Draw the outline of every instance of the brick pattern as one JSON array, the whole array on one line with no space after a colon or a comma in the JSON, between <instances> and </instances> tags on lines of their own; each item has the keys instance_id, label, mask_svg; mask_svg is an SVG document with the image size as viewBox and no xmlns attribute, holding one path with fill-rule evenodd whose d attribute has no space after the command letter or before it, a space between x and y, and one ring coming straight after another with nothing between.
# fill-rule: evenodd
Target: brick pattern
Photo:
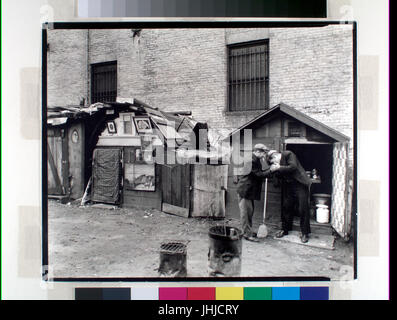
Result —
<instances>
[{"instance_id":1,"label":"brick pattern","mask_svg":"<svg viewBox=\"0 0 397 320\"><path fill-rule=\"evenodd\" d=\"M322 28L311 28L271 29L270 34L270 105L275 105L281 101L301 111L319 121L351 137L353 133L353 57L352 26L334 25Z\"/></svg>"},{"instance_id":2,"label":"brick pattern","mask_svg":"<svg viewBox=\"0 0 397 320\"><path fill-rule=\"evenodd\" d=\"M48 106L58 106L75 105L79 104L81 97L86 97L87 93L87 51L86 30L49 30L48 37L49 49L47 53L47 71Z\"/></svg>"},{"instance_id":3,"label":"brick pattern","mask_svg":"<svg viewBox=\"0 0 397 320\"><path fill-rule=\"evenodd\" d=\"M86 64L117 60L118 66L118 96L137 98L151 105L168 111L191 110L196 120L208 122L210 127L219 128L237 128L257 115L261 112L239 113L227 113L227 44L236 43L269 38L270 64L270 106L284 102L350 137L353 135L352 40L352 27L348 25L336 25L320 28L244 29L143 29L139 36L133 36L132 30L49 30L50 50L48 56L48 105L77 104L82 96L87 97L89 90L89 69ZM352 155L352 143L349 151Z\"/></svg>"}]
</instances>

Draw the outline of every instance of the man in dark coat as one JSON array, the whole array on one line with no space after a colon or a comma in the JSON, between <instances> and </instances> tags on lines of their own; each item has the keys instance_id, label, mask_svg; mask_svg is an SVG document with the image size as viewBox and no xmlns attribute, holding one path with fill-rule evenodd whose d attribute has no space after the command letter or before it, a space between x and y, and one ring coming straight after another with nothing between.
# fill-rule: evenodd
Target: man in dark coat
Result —
<instances>
[{"instance_id":1,"label":"man in dark coat","mask_svg":"<svg viewBox=\"0 0 397 320\"><path fill-rule=\"evenodd\" d=\"M276 177L281 178L282 184L283 200L281 221L282 219L282 229L276 235L276 237L282 237L288 234L288 231L292 230L292 225L293 223L295 204L300 217L301 241L304 243L308 242L310 230L309 192L311 184L311 181L294 153L290 151L277 152L277 151L272 150L268 152L267 159L270 164L270 171L275 174Z\"/></svg>"},{"instance_id":2,"label":"man in dark coat","mask_svg":"<svg viewBox=\"0 0 397 320\"><path fill-rule=\"evenodd\" d=\"M269 150L264 144L256 144L253 149L251 161L246 161L249 167L245 166L245 173L240 176L239 179L237 189L238 198L240 213L240 220L244 238L251 241L258 241L252 230L252 220L254 212L254 200L260 200L262 184L265 178L269 177L271 173L270 173L269 169L262 171L262 166L261 159L265 159L267 151Z\"/></svg>"}]
</instances>

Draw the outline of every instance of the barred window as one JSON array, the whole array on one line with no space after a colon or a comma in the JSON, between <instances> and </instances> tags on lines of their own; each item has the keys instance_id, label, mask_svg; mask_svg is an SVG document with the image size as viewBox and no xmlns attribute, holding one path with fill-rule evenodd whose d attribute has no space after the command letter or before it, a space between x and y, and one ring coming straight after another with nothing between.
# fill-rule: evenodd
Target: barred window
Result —
<instances>
[{"instance_id":1,"label":"barred window","mask_svg":"<svg viewBox=\"0 0 397 320\"><path fill-rule=\"evenodd\" d=\"M112 102L116 101L117 93L117 62L115 61L103 63L95 64L91 64L91 103L102 102Z\"/></svg>"},{"instance_id":2,"label":"barred window","mask_svg":"<svg viewBox=\"0 0 397 320\"><path fill-rule=\"evenodd\" d=\"M269 94L269 71L268 40L263 41L246 43L237 45L232 45L228 46L228 111L239 111L262 110L268 108Z\"/></svg>"}]
</instances>

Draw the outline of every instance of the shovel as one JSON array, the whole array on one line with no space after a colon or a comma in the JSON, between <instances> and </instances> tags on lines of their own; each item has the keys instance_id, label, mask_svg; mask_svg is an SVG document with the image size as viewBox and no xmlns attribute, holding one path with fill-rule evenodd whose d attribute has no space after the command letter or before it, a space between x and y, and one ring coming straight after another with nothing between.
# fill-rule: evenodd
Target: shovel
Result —
<instances>
[{"instance_id":1,"label":"shovel","mask_svg":"<svg viewBox=\"0 0 397 320\"><path fill-rule=\"evenodd\" d=\"M264 204L263 219L263 223L259 226L257 234L257 238L266 238L268 234L267 226L265 224L266 215L267 199L267 194L268 180L266 177L265 182L265 187Z\"/></svg>"}]
</instances>

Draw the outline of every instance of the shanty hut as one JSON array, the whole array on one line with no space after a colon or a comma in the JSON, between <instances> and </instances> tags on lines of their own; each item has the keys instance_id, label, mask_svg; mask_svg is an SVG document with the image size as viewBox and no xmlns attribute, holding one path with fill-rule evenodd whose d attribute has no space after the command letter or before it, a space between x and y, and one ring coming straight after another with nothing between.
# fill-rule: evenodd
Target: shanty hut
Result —
<instances>
[{"instance_id":1,"label":"shanty hut","mask_svg":"<svg viewBox=\"0 0 397 320\"><path fill-rule=\"evenodd\" d=\"M243 158L243 153L252 153L252 146L258 143L263 143L276 150L290 150L294 152L312 180L311 193L312 232L331 233L335 231L345 239L349 238L351 226L352 195L353 179L352 161L349 157L349 149L350 139L343 134L323 124L286 104L281 103L266 111L231 133L229 137L233 150L233 156L229 171L226 216L238 218L239 214L236 191L239 168ZM266 224L280 225L282 196L281 187L273 183L272 179L269 179L268 186ZM330 215L329 223L318 223L315 218L315 202L318 195L329 198L328 203ZM260 224L263 218L264 198L264 187L261 201L256 203L254 219L254 223ZM294 226L299 227L299 220L295 218Z\"/></svg>"},{"instance_id":2,"label":"shanty hut","mask_svg":"<svg viewBox=\"0 0 397 320\"><path fill-rule=\"evenodd\" d=\"M87 107L73 106L48 109L47 134L48 176L48 196L64 199L88 198L93 202L112 204L126 207L133 206L152 208L187 217L194 216L224 217L225 213L225 191L227 187L227 174L228 166L219 162L219 158L225 155L212 147L208 135L208 126L204 123L197 122L189 116L189 112L179 112L167 113L151 107L135 99L131 99L127 102L97 103Z\"/></svg>"}]
</instances>

